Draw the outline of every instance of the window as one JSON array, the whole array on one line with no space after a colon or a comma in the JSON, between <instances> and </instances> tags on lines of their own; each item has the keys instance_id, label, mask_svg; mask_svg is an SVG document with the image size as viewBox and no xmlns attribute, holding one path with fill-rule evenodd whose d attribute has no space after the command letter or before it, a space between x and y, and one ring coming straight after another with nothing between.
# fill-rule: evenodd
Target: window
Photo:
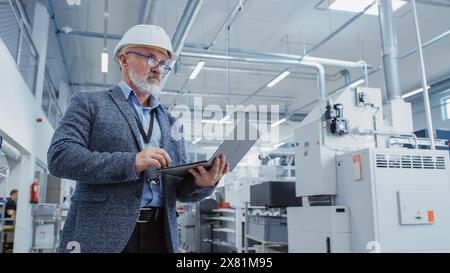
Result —
<instances>
[{"instance_id":1,"label":"window","mask_svg":"<svg viewBox=\"0 0 450 273\"><path fill-rule=\"evenodd\" d=\"M443 107L444 105L445 118L446 120L450 120L450 97L448 97L444 99L444 103Z\"/></svg>"}]
</instances>

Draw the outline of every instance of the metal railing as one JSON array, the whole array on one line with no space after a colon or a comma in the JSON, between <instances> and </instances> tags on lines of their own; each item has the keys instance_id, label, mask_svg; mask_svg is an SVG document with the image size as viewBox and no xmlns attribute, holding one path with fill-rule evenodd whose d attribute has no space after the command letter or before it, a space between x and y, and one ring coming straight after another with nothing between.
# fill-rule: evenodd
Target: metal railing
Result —
<instances>
[{"instance_id":1,"label":"metal railing","mask_svg":"<svg viewBox=\"0 0 450 273\"><path fill-rule=\"evenodd\" d=\"M33 95L35 94L38 62L39 55L33 43L31 36L31 28L28 22L28 19L20 4L17 0L0 1L0 37L3 41L10 52L16 63L17 67L23 78Z\"/></svg>"},{"instance_id":2,"label":"metal railing","mask_svg":"<svg viewBox=\"0 0 450 273\"><path fill-rule=\"evenodd\" d=\"M16 63L18 69L33 95L36 95L36 85L39 56L37 49L33 42L31 34L32 28L20 0L6 0L0 2L0 38L2 39ZM59 93L52 80L47 65L45 69L43 90L41 106L49 121L54 128L62 116L62 112L58 103L58 95Z\"/></svg>"}]
</instances>

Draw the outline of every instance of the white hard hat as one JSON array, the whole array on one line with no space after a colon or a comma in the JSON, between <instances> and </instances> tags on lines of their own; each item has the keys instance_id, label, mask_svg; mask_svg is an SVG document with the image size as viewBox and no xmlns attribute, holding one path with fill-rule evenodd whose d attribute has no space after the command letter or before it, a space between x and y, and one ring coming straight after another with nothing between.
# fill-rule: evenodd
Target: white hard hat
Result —
<instances>
[{"instance_id":1,"label":"white hard hat","mask_svg":"<svg viewBox=\"0 0 450 273\"><path fill-rule=\"evenodd\" d=\"M133 45L154 48L166 51L170 59L172 59L175 57L173 51L171 41L169 37L166 33L163 28L155 25L150 25L140 24L132 27L126 31L117 45L114 51L114 57L117 63L118 61L119 54L122 48Z\"/></svg>"}]
</instances>

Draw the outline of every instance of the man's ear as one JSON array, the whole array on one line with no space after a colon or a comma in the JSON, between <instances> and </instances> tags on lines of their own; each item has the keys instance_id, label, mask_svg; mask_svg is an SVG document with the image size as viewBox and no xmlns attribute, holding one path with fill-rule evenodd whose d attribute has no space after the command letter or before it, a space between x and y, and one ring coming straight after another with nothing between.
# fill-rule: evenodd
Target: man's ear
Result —
<instances>
[{"instance_id":1,"label":"man's ear","mask_svg":"<svg viewBox=\"0 0 450 273\"><path fill-rule=\"evenodd\" d=\"M127 65L127 59L125 55L125 54L120 53L119 56L120 69L122 72L123 66Z\"/></svg>"}]
</instances>

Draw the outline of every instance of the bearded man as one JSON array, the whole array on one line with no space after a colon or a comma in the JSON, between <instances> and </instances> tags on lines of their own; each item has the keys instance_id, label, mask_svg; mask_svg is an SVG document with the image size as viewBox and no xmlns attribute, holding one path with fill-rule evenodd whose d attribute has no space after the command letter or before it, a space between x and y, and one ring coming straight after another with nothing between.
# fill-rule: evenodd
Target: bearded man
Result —
<instances>
[{"instance_id":1,"label":"bearded man","mask_svg":"<svg viewBox=\"0 0 450 273\"><path fill-rule=\"evenodd\" d=\"M59 252L159 252L178 252L178 243L176 201L187 202L198 202L211 194L222 177L229 169L223 156L216 158L212 168L207 170L203 167L188 170L192 174L187 177L162 176L155 174L155 170L170 166L188 163L184 138L172 136L173 126L179 123L159 103L161 77L170 71L169 62L174 56L170 39L161 27L152 25L136 25L125 33L115 49L115 60L119 63L122 73L122 80L111 89L92 92L78 92L73 95L67 110L56 129L48 153L49 172L55 176L78 181L60 240Z\"/></svg>"}]
</instances>

